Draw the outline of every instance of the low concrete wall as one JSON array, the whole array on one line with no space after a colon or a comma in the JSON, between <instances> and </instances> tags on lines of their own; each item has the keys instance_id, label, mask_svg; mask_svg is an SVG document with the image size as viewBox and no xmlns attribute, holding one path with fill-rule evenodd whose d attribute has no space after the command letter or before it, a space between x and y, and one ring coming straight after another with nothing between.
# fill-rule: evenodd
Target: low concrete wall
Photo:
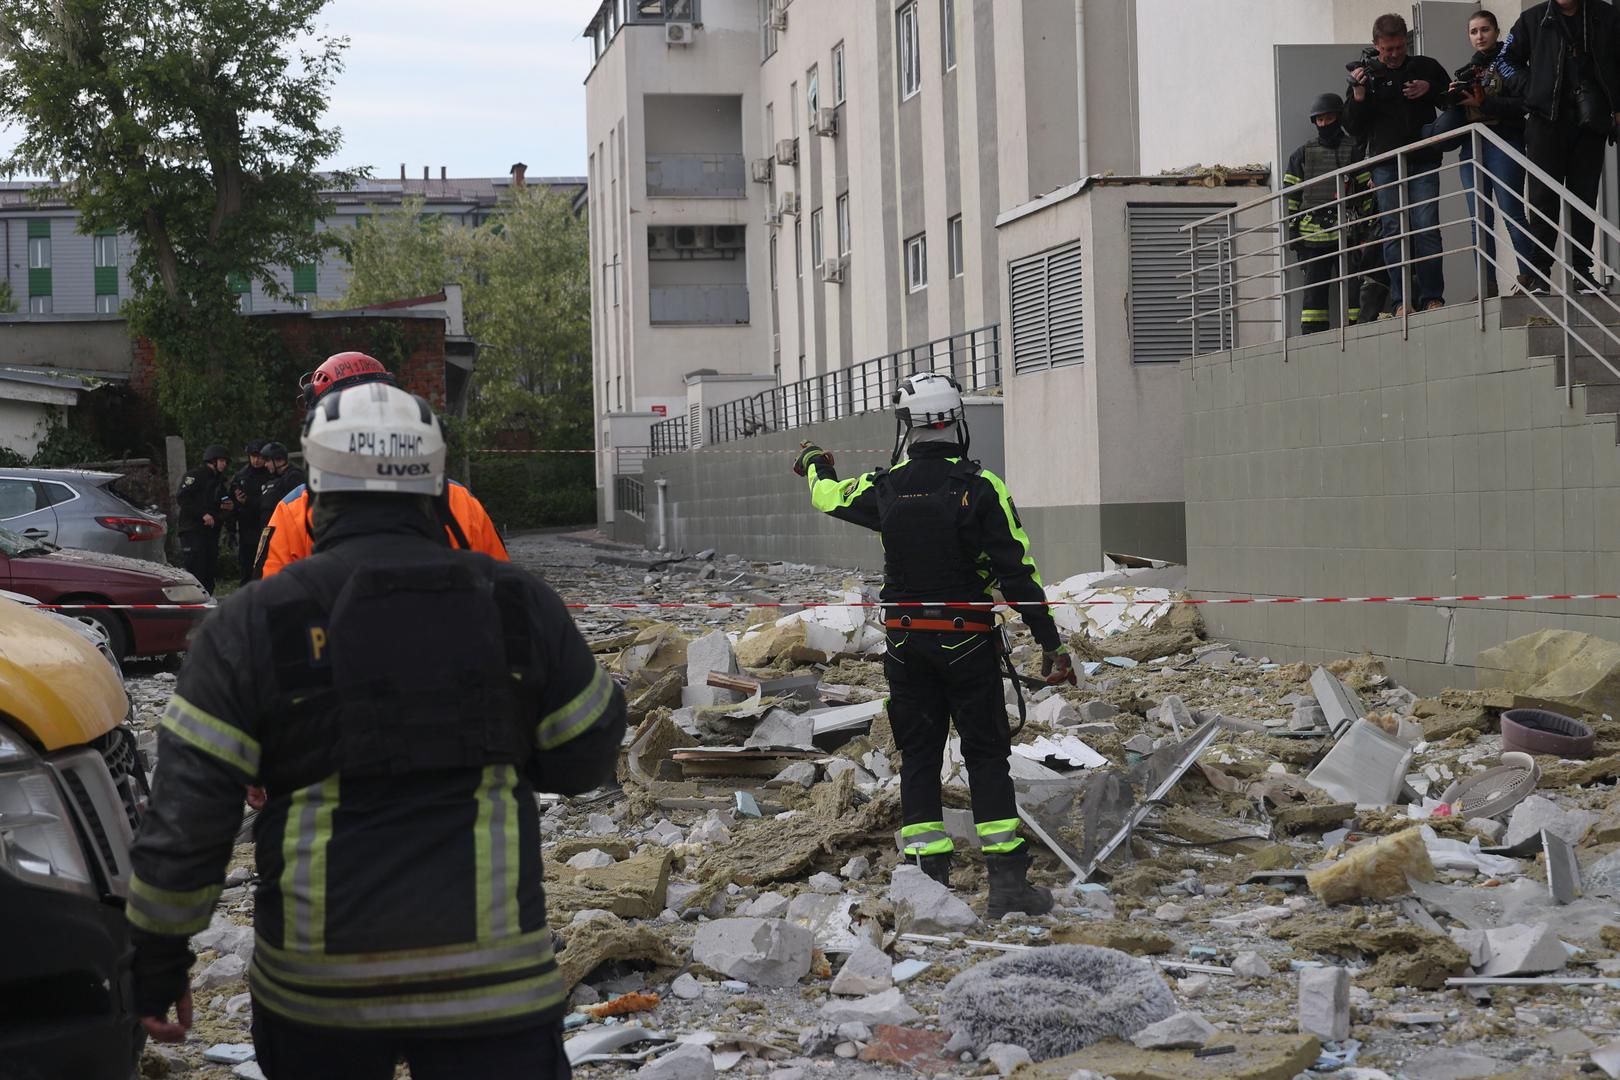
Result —
<instances>
[{"instance_id":1,"label":"low concrete wall","mask_svg":"<svg viewBox=\"0 0 1620 1080\"><path fill-rule=\"evenodd\" d=\"M1550 357L1530 357L1525 327L1501 327L1499 303L1491 302L1482 332L1471 304L1413 318L1410 341L1395 320L1351 330L1345 352L1334 334L1257 347L1197 358L1184 364L1188 586L1200 596L1340 596L1611 592L1620 573L1620 454L1613 415L1587 417L1582 388L1568 408ZM1481 603L1453 607L1415 604L1208 606L1201 609L1213 635L1276 659L1319 661L1368 650L1386 659L1394 676L1419 691L1492 682L1492 673L1476 668L1479 650L1544 627L1569 628L1620 640L1620 604L1604 603Z\"/></svg>"},{"instance_id":2,"label":"low concrete wall","mask_svg":"<svg viewBox=\"0 0 1620 1080\"><path fill-rule=\"evenodd\" d=\"M794 450L807 439L834 452L840 477L849 477L887 463L894 435L893 413L879 412L648 459L641 478L645 486L646 536L655 545L658 537L656 480L666 479L666 527L671 551L693 552L709 548L753 558L881 570L882 551L876 534L812 510L805 482L791 472ZM968 405L972 457L999 475L1005 475L1000 401L977 399ZM1016 496L1016 480L1007 478Z\"/></svg>"}]
</instances>

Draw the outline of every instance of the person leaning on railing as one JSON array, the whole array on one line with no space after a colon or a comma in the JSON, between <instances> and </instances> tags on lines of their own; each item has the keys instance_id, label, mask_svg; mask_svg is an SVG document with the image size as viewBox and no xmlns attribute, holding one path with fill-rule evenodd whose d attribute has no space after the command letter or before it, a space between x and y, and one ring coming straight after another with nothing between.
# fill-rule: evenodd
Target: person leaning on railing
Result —
<instances>
[{"instance_id":1,"label":"person leaning on railing","mask_svg":"<svg viewBox=\"0 0 1620 1080\"><path fill-rule=\"evenodd\" d=\"M1447 97L1453 104L1437 118L1432 131L1437 134L1478 123L1489 127L1501 141L1522 153L1525 147L1524 72L1510 62L1506 55L1509 39L1501 39L1498 20L1492 12L1481 9L1469 17L1468 38L1475 51L1470 63L1459 69ZM1523 192L1524 170L1520 162L1490 140L1481 140L1479 170L1473 164L1474 138L1464 138L1461 147L1461 178L1476 243L1484 246L1483 270L1486 297L1498 295L1495 235L1495 207L1501 207L1517 259L1516 274L1522 285L1534 264L1533 246L1527 233Z\"/></svg>"},{"instance_id":2,"label":"person leaning on railing","mask_svg":"<svg viewBox=\"0 0 1620 1080\"><path fill-rule=\"evenodd\" d=\"M1525 135L1526 154L1531 162L1589 206L1595 206L1606 142L1614 140L1620 112L1620 15L1610 4L1588 0L1546 0L1527 9L1513 26L1503 58L1527 73L1523 95L1528 111ZM1560 213L1559 193L1531 177L1527 195L1533 211L1529 216L1535 274L1520 283L1537 292L1548 288ZM1586 215L1572 209L1569 215L1569 236L1577 249L1569 255L1583 290L1598 291L1592 269L1594 224Z\"/></svg>"},{"instance_id":3,"label":"person leaning on railing","mask_svg":"<svg viewBox=\"0 0 1620 1080\"><path fill-rule=\"evenodd\" d=\"M1374 21L1373 44L1377 56L1352 69L1344 125L1353 136L1366 142L1368 157L1376 157L1424 138L1424 127L1431 125L1450 78L1444 67L1430 57L1408 54L1408 27L1402 15L1383 14ZM1397 158L1374 163L1371 169L1384 240L1384 259L1389 272L1391 297L1401 315L1410 299L1404 297L1401 247L1403 187L1412 231L1409 241L1413 262L1410 273L1416 295L1413 308L1420 311L1444 305L1444 285L1438 215L1440 148L1436 147L1414 152L1407 159L1407 174L1415 177L1400 185Z\"/></svg>"}]
</instances>

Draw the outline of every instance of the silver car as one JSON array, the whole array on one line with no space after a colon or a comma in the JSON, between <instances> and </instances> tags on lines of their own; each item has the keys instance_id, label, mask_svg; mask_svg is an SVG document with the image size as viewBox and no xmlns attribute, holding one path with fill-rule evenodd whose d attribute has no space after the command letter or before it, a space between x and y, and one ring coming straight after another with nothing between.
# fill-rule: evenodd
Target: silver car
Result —
<instances>
[{"instance_id":1,"label":"silver car","mask_svg":"<svg viewBox=\"0 0 1620 1080\"><path fill-rule=\"evenodd\" d=\"M117 489L121 474L69 469L23 469L0 469L0 526L31 539L67 548L100 552L165 563L164 541L165 518L154 510L138 508Z\"/></svg>"}]
</instances>

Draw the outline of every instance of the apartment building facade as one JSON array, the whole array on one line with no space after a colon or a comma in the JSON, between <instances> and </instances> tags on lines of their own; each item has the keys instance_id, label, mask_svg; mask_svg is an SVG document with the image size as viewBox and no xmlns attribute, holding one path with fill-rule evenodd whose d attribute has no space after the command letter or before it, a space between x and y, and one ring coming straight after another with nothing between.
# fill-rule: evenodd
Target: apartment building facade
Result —
<instances>
[{"instance_id":1,"label":"apartment building facade","mask_svg":"<svg viewBox=\"0 0 1620 1080\"><path fill-rule=\"evenodd\" d=\"M115 315L132 292L129 274L135 248L132 236L112 230L88 234L80 229L77 211L63 199L36 199L36 185L29 182L0 182L0 256L4 257L5 275L18 315ZM423 213L442 216L467 226L484 223L513 184L540 184L583 202L584 177L525 178L521 166L504 178L451 178L443 166L435 179L424 166L422 179L406 178L403 164L399 180L362 180L353 187L327 192L333 210L316 228L324 230L350 229L366 216L395 210L411 198L423 200ZM293 299L270 296L264 282L237 275L230 280L243 312L276 312L318 307L323 302L340 300L348 286L348 264L335 249L317 262L277 269L272 277Z\"/></svg>"}]
</instances>

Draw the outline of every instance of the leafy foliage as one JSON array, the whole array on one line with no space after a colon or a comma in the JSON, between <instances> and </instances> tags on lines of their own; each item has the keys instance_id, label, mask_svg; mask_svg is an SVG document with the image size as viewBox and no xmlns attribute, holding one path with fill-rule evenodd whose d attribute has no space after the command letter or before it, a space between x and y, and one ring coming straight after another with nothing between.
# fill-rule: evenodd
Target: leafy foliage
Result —
<instances>
[{"instance_id":1,"label":"leafy foliage","mask_svg":"<svg viewBox=\"0 0 1620 1080\"><path fill-rule=\"evenodd\" d=\"M0 313L14 313L18 310L12 287L9 281L0 281Z\"/></svg>"},{"instance_id":2,"label":"leafy foliage","mask_svg":"<svg viewBox=\"0 0 1620 1080\"><path fill-rule=\"evenodd\" d=\"M221 438L234 443L263 424L271 395L254 357L254 334L240 317L228 280L233 273L258 280L270 295L286 295L273 270L317 259L335 241L312 226L323 215L322 187L350 182L354 174L318 175L314 168L337 151L341 132L320 122L347 40L322 33L315 22L323 0L0 0L0 121L20 131L21 139L0 169L51 178L60 188L37 193L67 198L79 211L82 230L121 229L137 238L130 275L136 292L127 309L133 327L157 346L159 405L189 441Z\"/></svg>"}]
</instances>

